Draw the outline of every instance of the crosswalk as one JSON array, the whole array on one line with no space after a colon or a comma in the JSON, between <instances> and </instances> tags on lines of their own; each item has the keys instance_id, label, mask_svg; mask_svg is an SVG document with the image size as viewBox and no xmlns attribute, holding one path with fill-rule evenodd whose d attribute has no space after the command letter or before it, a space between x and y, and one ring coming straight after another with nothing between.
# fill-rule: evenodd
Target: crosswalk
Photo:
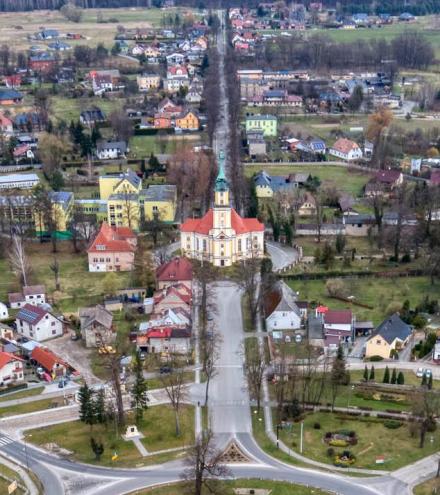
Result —
<instances>
[{"instance_id":1,"label":"crosswalk","mask_svg":"<svg viewBox=\"0 0 440 495\"><path fill-rule=\"evenodd\" d=\"M12 438L5 436L1 437L0 438L0 447L3 446L5 446L15 441Z\"/></svg>"}]
</instances>

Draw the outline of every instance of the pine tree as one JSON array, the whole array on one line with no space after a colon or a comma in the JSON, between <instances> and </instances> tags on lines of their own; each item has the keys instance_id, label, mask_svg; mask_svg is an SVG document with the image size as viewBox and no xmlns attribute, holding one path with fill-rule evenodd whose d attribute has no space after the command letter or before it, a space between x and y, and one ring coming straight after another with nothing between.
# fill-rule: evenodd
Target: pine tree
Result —
<instances>
[{"instance_id":1,"label":"pine tree","mask_svg":"<svg viewBox=\"0 0 440 495\"><path fill-rule=\"evenodd\" d=\"M338 348L336 357L333 362L330 379L331 383L332 399L332 410L339 390L340 385L347 385L350 380L350 375L346 370L346 366L344 352L341 344Z\"/></svg>"},{"instance_id":2,"label":"pine tree","mask_svg":"<svg viewBox=\"0 0 440 495\"><path fill-rule=\"evenodd\" d=\"M95 460L99 461L104 451L104 447L102 442L96 441L92 436L90 440L92 450L95 455Z\"/></svg>"},{"instance_id":3,"label":"pine tree","mask_svg":"<svg viewBox=\"0 0 440 495\"><path fill-rule=\"evenodd\" d=\"M98 127L94 126L93 126L91 134L91 140L93 147L96 147L97 141L98 141L103 138L100 132Z\"/></svg>"},{"instance_id":4,"label":"pine tree","mask_svg":"<svg viewBox=\"0 0 440 495\"><path fill-rule=\"evenodd\" d=\"M383 379L383 383L389 383L390 381L390 377L389 370L388 366L386 366Z\"/></svg>"},{"instance_id":5,"label":"pine tree","mask_svg":"<svg viewBox=\"0 0 440 495\"><path fill-rule=\"evenodd\" d=\"M135 410L136 424L139 426L143 418L143 414L144 410L148 408L147 385L143 375L143 364L140 356L140 352L137 352L134 363L134 367L135 381L131 390L132 398L132 406Z\"/></svg>"},{"instance_id":6,"label":"pine tree","mask_svg":"<svg viewBox=\"0 0 440 495\"><path fill-rule=\"evenodd\" d=\"M392 384L396 384L397 382L397 377L396 368L393 368L390 382Z\"/></svg>"},{"instance_id":7,"label":"pine tree","mask_svg":"<svg viewBox=\"0 0 440 495\"><path fill-rule=\"evenodd\" d=\"M372 366L370 372L369 380L372 381L375 379L375 371L374 366Z\"/></svg>"},{"instance_id":8,"label":"pine tree","mask_svg":"<svg viewBox=\"0 0 440 495\"><path fill-rule=\"evenodd\" d=\"M80 406L79 409L79 417L82 422L87 423L91 413L92 405L92 390L88 387L87 383L84 383L79 390L78 397Z\"/></svg>"},{"instance_id":9,"label":"pine tree","mask_svg":"<svg viewBox=\"0 0 440 495\"><path fill-rule=\"evenodd\" d=\"M365 367L363 377L365 382L367 382L369 378L368 369L367 365L366 364Z\"/></svg>"},{"instance_id":10,"label":"pine tree","mask_svg":"<svg viewBox=\"0 0 440 495\"><path fill-rule=\"evenodd\" d=\"M428 381L428 389L431 390L433 386L433 379L432 372L429 376Z\"/></svg>"},{"instance_id":11,"label":"pine tree","mask_svg":"<svg viewBox=\"0 0 440 495\"><path fill-rule=\"evenodd\" d=\"M397 378L397 384L402 385L404 385L404 375L402 371L399 371Z\"/></svg>"},{"instance_id":12,"label":"pine tree","mask_svg":"<svg viewBox=\"0 0 440 495\"><path fill-rule=\"evenodd\" d=\"M105 403L105 393L103 388L101 388L97 393L96 398L93 404L94 408L94 412L96 423L100 424L104 424L106 420Z\"/></svg>"}]
</instances>

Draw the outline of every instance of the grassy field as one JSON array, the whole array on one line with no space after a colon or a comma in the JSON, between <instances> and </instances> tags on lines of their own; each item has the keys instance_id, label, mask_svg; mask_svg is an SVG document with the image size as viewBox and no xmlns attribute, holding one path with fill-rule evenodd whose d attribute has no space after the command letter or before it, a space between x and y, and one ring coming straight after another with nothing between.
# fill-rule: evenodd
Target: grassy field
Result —
<instances>
[{"instance_id":1,"label":"grassy field","mask_svg":"<svg viewBox=\"0 0 440 495\"><path fill-rule=\"evenodd\" d=\"M104 113L107 116L113 112L121 109L125 100L121 99L111 99L98 97L82 98L70 98L58 96L52 96L50 100L50 112L53 117L58 120L63 120L69 123L73 120L75 121L79 120L80 113L95 106L99 107Z\"/></svg>"},{"instance_id":2,"label":"grassy field","mask_svg":"<svg viewBox=\"0 0 440 495\"><path fill-rule=\"evenodd\" d=\"M163 137L159 136L133 136L130 140L130 156L133 158L148 158L151 153L158 154L174 154L177 150L187 146L194 146L203 142L203 137L199 134L193 134L185 136L167 136Z\"/></svg>"},{"instance_id":3,"label":"grassy field","mask_svg":"<svg viewBox=\"0 0 440 495\"><path fill-rule=\"evenodd\" d=\"M3 407L2 408L0 404L0 417L4 417L22 414L25 414L37 411L48 409L55 403L58 403L61 407L63 404L63 399L61 396L60 399L44 399L37 401L30 402L12 406Z\"/></svg>"},{"instance_id":4,"label":"grassy field","mask_svg":"<svg viewBox=\"0 0 440 495\"><path fill-rule=\"evenodd\" d=\"M363 188L370 178L368 174L358 171L350 170L343 167L327 165L310 166L302 165L296 165L292 164L287 166L257 165L244 165L244 173L246 177L251 177L256 173L263 169L272 175L287 175L293 173L309 173L320 178L322 186L333 186L354 196L361 196Z\"/></svg>"},{"instance_id":5,"label":"grassy field","mask_svg":"<svg viewBox=\"0 0 440 495\"><path fill-rule=\"evenodd\" d=\"M155 378L147 379L146 382L149 391L150 390L163 388L163 384L159 376ZM190 383L194 382L194 372L190 371L188 372L184 372L183 377L185 383Z\"/></svg>"},{"instance_id":6,"label":"grassy field","mask_svg":"<svg viewBox=\"0 0 440 495\"><path fill-rule=\"evenodd\" d=\"M434 495L440 491L440 478L434 478L432 479L424 482L414 487L413 491L414 495Z\"/></svg>"},{"instance_id":7,"label":"grassy field","mask_svg":"<svg viewBox=\"0 0 440 495\"><path fill-rule=\"evenodd\" d=\"M249 479L251 480L237 480L225 482L222 488L222 495L232 495L237 492L233 491L238 488L259 489L265 489L270 491L270 495L324 495L328 493L314 488L310 488L295 484L295 485L289 483ZM182 493L186 493L185 486L183 483L172 485L149 489L134 492L130 495L181 495Z\"/></svg>"},{"instance_id":8,"label":"grassy field","mask_svg":"<svg viewBox=\"0 0 440 495\"><path fill-rule=\"evenodd\" d=\"M5 401L21 399L21 398L33 396L38 395L45 389L42 385L41 387L37 387L30 389L23 390L15 393L5 394L7 395L0 396L0 402L4 402Z\"/></svg>"},{"instance_id":9,"label":"grassy field","mask_svg":"<svg viewBox=\"0 0 440 495\"><path fill-rule=\"evenodd\" d=\"M8 487L12 482L8 480L17 480L17 482L23 484L22 479L18 476L16 472L3 465L0 465L0 474L4 476L9 479L7 480L0 476L0 493L4 494L8 494ZM22 495L24 492L19 487L14 493L14 495Z\"/></svg>"},{"instance_id":10,"label":"grassy field","mask_svg":"<svg viewBox=\"0 0 440 495\"><path fill-rule=\"evenodd\" d=\"M347 250L356 249L356 254L361 255L367 255L376 254L379 252L375 243L370 243L368 239L364 237L353 237L345 236L346 243L345 248ZM299 236L295 238L295 243L302 247L304 256L314 256L317 247L322 247L322 241L321 246L316 242L316 237L310 236ZM358 209L357 207L354 208Z\"/></svg>"},{"instance_id":11,"label":"grassy field","mask_svg":"<svg viewBox=\"0 0 440 495\"><path fill-rule=\"evenodd\" d=\"M358 459L353 467L371 469L377 469L394 470L411 463L423 457L430 455L438 450L438 443L440 439L440 432L428 433L424 447L420 449L418 445L419 439L410 437L406 423L397 429L389 429L384 426L381 420L377 422L363 422L356 419L347 420L330 413L315 413L306 415L304 422L304 446L303 455L318 461L331 464L332 460L326 455L327 446L323 441L323 437L327 431L334 432L340 430L354 430L358 438L358 445L347 447ZM280 438L293 449L299 452L300 438L300 429L298 424L294 424L292 431L280 430ZM376 464L376 457L383 455L385 459L385 464ZM321 429L314 429L314 423L320 423ZM336 452L344 450L344 448L335 448Z\"/></svg>"},{"instance_id":12,"label":"grassy field","mask_svg":"<svg viewBox=\"0 0 440 495\"><path fill-rule=\"evenodd\" d=\"M127 442L114 432L114 425L109 425L107 429L101 425L95 425L91 431L89 426L79 421L74 421L67 425L65 423L27 431L26 438L31 442L37 445L43 445L50 442L54 442L59 446L74 452L73 459L82 462L107 466L134 467L140 463L149 461L151 457L143 458L131 441ZM145 437L142 442L149 452L156 452L167 448L190 446L194 440L194 411L192 407L184 406L181 411L181 425L182 433L180 437L176 437L175 432L173 411L168 405L150 407L144 414L144 418L139 430L144 433ZM96 461L90 446L90 436L103 442L105 450L100 461ZM115 452L119 455L116 461L110 460ZM171 458L179 457L181 453L177 452ZM128 418L127 424L133 421ZM70 435L65 435L68 430ZM170 460L168 454L166 460Z\"/></svg>"},{"instance_id":13,"label":"grassy field","mask_svg":"<svg viewBox=\"0 0 440 495\"><path fill-rule=\"evenodd\" d=\"M87 254L73 254L72 244L68 242L59 242L58 247L57 259L60 266L60 275L61 291L56 293L54 298L56 307L62 311L76 311L81 305L89 305L101 300L104 293L105 273L96 273L92 274L88 272ZM54 278L50 268L54 258L50 244L33 242L26 245L26 252L32 269L30 283L44 284L48 294L52 294L55 288ZM0 259L0 271L3 275L0 285L0 300L7 300L7 292L19 289L18 282L10 270L6 259ZM120 272L116 273L118 288L130 287L131 274L127 272Z\"/></svg>"},{"instance_id":14,"label":"grassy field","mask_svg":"<svg viewBox=\"0 0 440 495\"><path fill-rule=\"evenodd\" d=\"M122 8L120 9L88 9L83 11L83 16L80 23L73 23L64 18L58 10L48 11L40 10L29 12L1 13L0 18L0 44L6 43L11 49L20 50L27 49L30 45L27 36L39 31L41 27L57 29L62 33L72 32L81 34L85 39L67 41L73 46L77 44L85 44L92 46L102 43L109 48L113 45L115 36L117 32L117 25L122 24L126 29L160 27L162 19L165 13L163 10L154 8L149 9L143 8ZM178 12L182 15L192 10L186 8L177 8L173 9L167 9L166 14L174 14ZM98 15L102 15L103 20L107 21L113 18L115 22L107 22L97 23Z\"/></svg>"},{"instance_id":15,"label":"grassy field","mask_svg":"<svg viewBox=\"0 0 440 495\"><path fill-rule=\"evenodd\" d=\"M402 303L408 298L412 307L417 306L426 295L432 298L440 298L440 285L431 285L428 277L413 277L393 279L377 278L372 277L360 279L353 278L344 280L348 287L351 295L355 296L357 301L371 306L375 309L369 309L356 306L328 297L325 286L326 280L292 281L287 282L289 286L300 293L300 298L308 301L327 305L333 309L352 309L355 313L358 321L367 320L372 320L374 324L378 324L385 318L387 309L390 304L396 302Z\"/></svg>"}]
</instances>

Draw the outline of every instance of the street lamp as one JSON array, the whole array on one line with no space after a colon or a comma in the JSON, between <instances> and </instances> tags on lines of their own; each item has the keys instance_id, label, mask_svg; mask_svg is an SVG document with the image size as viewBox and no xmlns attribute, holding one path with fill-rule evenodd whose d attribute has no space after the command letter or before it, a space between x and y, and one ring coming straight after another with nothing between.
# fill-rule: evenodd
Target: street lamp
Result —
<instances>
[{"instance_id":1,"label":"street lamp","mask_svg":"<svg viewBox=\"0 0 440 495\"><path fill-rule=\"evenodd\" d=\"M278 424L276 426L276 443L278 450L279 448L279 430L282 429L282 425Z\"/></svg>"},{"instance_id":2,"label":"street lamp","mask_svg":"<svg viewBox=\"0 0 440 495\"><path fill-rule=\"evenodd\" d=\"M351 395L353 390L354 390L355 386L353 385L352 384L349 390L349 395L347 404L347 408L351 407L350 406Z\"/></svg>"}]
</instances>

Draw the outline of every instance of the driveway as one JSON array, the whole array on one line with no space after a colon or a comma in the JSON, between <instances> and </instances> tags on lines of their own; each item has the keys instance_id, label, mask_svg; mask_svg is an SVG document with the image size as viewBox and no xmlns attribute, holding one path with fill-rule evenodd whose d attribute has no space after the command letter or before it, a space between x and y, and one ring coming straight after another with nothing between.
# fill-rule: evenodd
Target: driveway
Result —
<instances>
[{"instance_id":1,"label":"driveway","mask_svg":"<svg viewBox=\"0 0 440 495\"><path fill-rule=\"evenodd\" d=\"M273 270L276 272L288 267L294 263L298 260L298 252L295 248L278 243L266 241L266 247L267 251L271 258L273 266Z\"/></svg>"}]
</instances>

